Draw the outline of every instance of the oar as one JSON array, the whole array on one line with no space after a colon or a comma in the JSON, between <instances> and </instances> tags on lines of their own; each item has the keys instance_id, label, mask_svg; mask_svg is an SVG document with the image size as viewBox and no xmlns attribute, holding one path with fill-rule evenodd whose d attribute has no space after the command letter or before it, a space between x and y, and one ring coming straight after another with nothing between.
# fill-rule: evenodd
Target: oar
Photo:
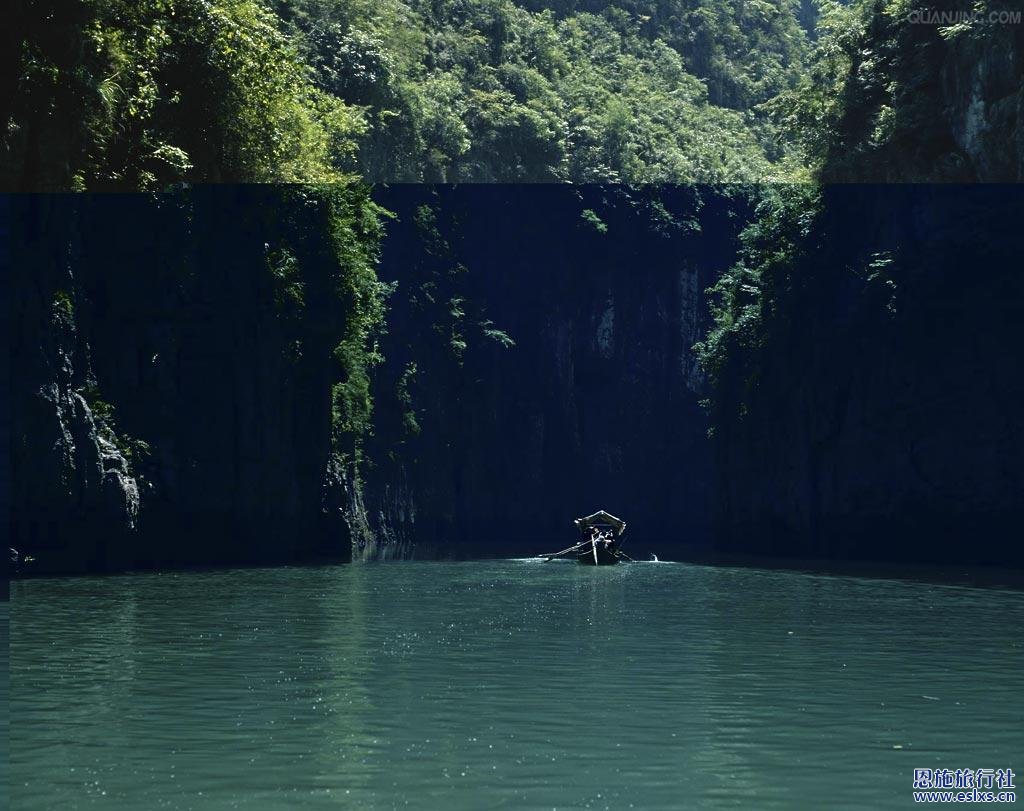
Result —
<instances>
[{"instance_id":1,"label":"oar","mask_svg":"<svg viewBox=\"0 0 1024 811\"><path fill-rule=\"evenodd\" d=\"M593 557L595 566L598 565L598 555L597 551L596 540L592 538L591 541Z\"/></svg>"},{"instance_id":2,"label":"oar","mask_svg":"<svg viewBox=\"0 0 1024 811\"><path fill-rule=\"evenodd\" d=\"M561 551L548 555L543 555L548 562L561 556L577 550L584 546L588 542L584 541Z\"/></svg>"}]
</instances>

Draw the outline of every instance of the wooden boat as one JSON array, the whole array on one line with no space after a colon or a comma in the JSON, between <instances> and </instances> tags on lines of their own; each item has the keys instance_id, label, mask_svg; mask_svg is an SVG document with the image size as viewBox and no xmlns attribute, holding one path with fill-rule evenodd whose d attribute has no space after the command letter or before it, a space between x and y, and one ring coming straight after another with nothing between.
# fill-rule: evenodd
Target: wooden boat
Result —
<instances>
[{"instance_id":1,"label":"wooden boat","mask_svg":"<svg viewBox=\"0 0 1024 811\"><path fill-rule=\"evenodd\" d=\"M606 544L599 542L590 542L580 551L576 555L578 563L582 565L614 565L619 563L618 550L614 547L614 542Z\"/></svg>"},{"instance_id":2,"label":"wooden boat","mask_svg":"<svg viewBox=\"0 0 1024 811\"><path fill-rule=\"evenodd\" d=\"M602 510L574 521L581 539L572 546L559 552L540 556L550 560L575 557L579 564L596 566L615 565L622 561L632 561L619 548L626 525L623 521Z\"/></svg>"}]
</instances>

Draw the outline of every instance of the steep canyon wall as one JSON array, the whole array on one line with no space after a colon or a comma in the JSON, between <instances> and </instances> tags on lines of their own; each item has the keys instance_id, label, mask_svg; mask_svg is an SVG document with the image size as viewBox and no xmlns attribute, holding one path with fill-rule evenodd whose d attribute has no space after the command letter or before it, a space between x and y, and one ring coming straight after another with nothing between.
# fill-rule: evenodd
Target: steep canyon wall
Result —
<instances>
[{"instance_id":1,"label":"steep canyon wall","mask_svg":"<svg viewBox=\"0 0 1024 811\"><path fill-rule=\"evenodd\" d=\"M338 266L322 233L320 207L290 198L286 190L233 187L154 196L44 196L13 199L13 270L17 295L12 304L12 547L36 559L40 571L114 570L139 566L287 561L320 553L348 556L348 525L338 505L347 504L345 470L332 455L332 385L343 377L332 354L351 313L333 292ZM272 265L281 255L290 257L290 276Z\"/></svg>"},{"instance_id":2,"label":"steep canyon wall","mask_svg":"<svg viewBox=\"0 0 1024 811\"><path fill-rule=\"evenodd\" d=\"M387 189L380 199L398 215L383 246L381 276L398 282L384 345L385 365L378 373L378 426L367 490L367 510L380 531L366 555L508 555L562 548L573 539L572 519L602 507L626 517L639 554L709 542L712 475L705 414L699 406L705 383L691 348L708 326L706 289L732 260L743 206L706 189L662 189L648 195L601 187L516 186L404 187ZM405 402L387 395L402 386Z\"/></svg>"}]
</instances>

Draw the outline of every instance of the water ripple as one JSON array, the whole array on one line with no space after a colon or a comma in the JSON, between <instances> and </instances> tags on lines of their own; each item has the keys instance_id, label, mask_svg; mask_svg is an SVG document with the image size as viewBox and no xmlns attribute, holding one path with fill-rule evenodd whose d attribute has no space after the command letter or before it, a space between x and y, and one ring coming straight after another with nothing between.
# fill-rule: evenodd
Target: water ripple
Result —
<instances>
[{"instance_id":1,"label":"water ripple","mask_svg":"<svg viewBox=\"0 0 1024 811\"><path fill-rule=\"evenodd\" d=\"M1024 597L1019 593L775 572L664 564L600 569L525 561L302 568L19 582L13 586L10 637L12 806L19 808L429 808L895 808L909 805L913 767L1021 767L1024 731Z\"/></svg>"}]
</instances>

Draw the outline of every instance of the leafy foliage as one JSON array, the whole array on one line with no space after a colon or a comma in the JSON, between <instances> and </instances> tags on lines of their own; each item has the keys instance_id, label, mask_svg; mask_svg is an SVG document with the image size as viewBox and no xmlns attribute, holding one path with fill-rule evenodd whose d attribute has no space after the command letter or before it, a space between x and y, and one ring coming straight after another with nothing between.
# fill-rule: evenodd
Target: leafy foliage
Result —
<instances>
[{"instance_id":1,"label":"leafy foliage","mask_svg":"<svg viewBox=\"0 0 1024 811\"><path fill-rule=\"evenodd\" d=\"M1008 112L1021 98L1022 26L1005 23L1001 15L1012 15L1014 4L996 0L910 2L906 0L821 0L814 47L799 82L761 105L774 124L780 148L811 169L809 175L826 182L969 182L980 179L1020 180L1019 159L1003 146L1019 116ZM949 26L938 25L944 16L961 21ZM987 155L978 166L978 155Z\"/></svg>"},{"instance_id":2,"label":"leafy foliage","mask_svg":"<svg viewBox=\"0 0 1024 811\"><path fill-rule=\"evenodd\" d=\"M335 292L344 314L344 332L333 353L341 373L341 379L332 389L333 438L336 450L346 459L357 464L362 461L362 443L372 428L373 401L370 384L370 370L382 361L378 340L385 327L386 302L394 287L379 281L376 272L379 242L382 235L381 210L369 200L368 191L364 186L355 191L336 186L327 186L316 191L315 203L326 223L332 253L336 266L334 281Z\"/></svg>"},{"instance_id":3,"label":"leafy foliage","mask_svg":"<svg viewBox=\"0 0 1024 811\"><path fill-rule=\"evenodd\" d=\"M753 106L795 83L806 47L792 1L686 0L602 3L519 3L507 0L388 0L378 3L350 0L327 4L314 0L279 0L277 6L316 72L318 86L365 110L370 129L361 143L360 163L370 180L482 182L564 181L587 182L710 182L760 179L777 173L764 147L767 119L754 113Z\"/></svg>"},{"instance_id":4,"label":"leafy foliage","mask_svg":"<svg viewBox=\"0 0 1024 811\"><path fill-rule=\"evenodd\" d=\"M613 3L511 0L64 0L57 4L27 3L16 99L4 133L6 187L28 189L160 189L176 182L318 182L338 180L357 170L370 181L534 182L726 182L772 178L791 172L771 121L758 106L796 84L807 48L795 0L617 0Z\"/></svg>"},{"instance_id":5,"label":"leafy foliage","mask_svg":"<svg viewBox=\"0 0 1024 811\"><path fill-rule=\"evenodd\" d=\"M363 442L372 433L374 400L370 384L372 370L383 360L378 343L384 331L387 301L394 287L379 280L376 271L386 212L370 200L370 189L362 183L278 187L257 207L262 211L268 291L287 344L294 348L288 359L299 374L309 374L307 362L318 368L326 355L330 357L331 429L332 451L356 478L363 461Z\"/></svg>"},{"instance_id":6,"label":"leafy foliage","mask_svg":"<svg viewBox=\"0 0 1024 811\"><path fill-rule=\"evenodd\" d=\"M72 295L65 290L60 289L55 292L53 297L52 308L52 315L54 323L59 326L63 326L69 328L73 328L74 324L74 304Z\"/></svg>"},{"instance_id":7,"label":"leafy foliage","mask_svg":"<svg viewBox=\"0 0 1024 811\"><path fill-rule=\"evenodd\" d=\"M26 10L17 96L4 134L6 187L28 189L154 189L177 181L312 182L343 179L364 121L357 111L313 86L296 50L278 28L276 17L257 0L64 0L58 4L30 3Z\"/></svg>"},{"instance_id":8,"label":"leafy foliage","mask_svg":"<svg viewBox=\"0 0 1024 811\"><path fill-rule=\"evenodd\" d=\"M151 447L146 441L128 435L118 427L116 420L116 411L113 405L104 399L98 385L94 379L89 379L78 391L89 407L100 435L108 442L117 447L127 463L129 471L136 477L143 478L143 472L141 468L151 454Z\"/></svg>"},{"instance_id":9,"label":"leafy foliage","mask_svg":"<svg viewBox=\"0 0 1024 811\"><path fill-rule=\"evenodd\" d=\"M959 53L976 61L995 45L1010 66L1000 81L1007 116L1020 86L1013 54L1020 27L987 22L987 12L1006 8L1003 0L974 0L975 17L952 25L908 24L909 15L963 9L952 0L578 0L61 0L54 5L25 0L14 101L3 135L5 187L25 189L159 189L179 181L312 182L343 180L356 172L372 182L540 182L713 183L776 180L970 180L970 161L934 106L941 83L965 83L969 77L942 79L944 66Z\"/></svg>"},{"instance_id":10,"label":"leafy foliage","mask_svg":"<svg viewBox=\"0 0 1024 811\"><path fill-rule=\"evenodd\" d=\"M732 417L745 410L747 395L756 384L761 364L761 350L786 331L794 315L793 302L801 299L800 288L806 281L801 273L803 257L818 221L820 206L819 192L815 186L793 184L762 189L754 220L741 234L740 259L711 287L713 325L706 338L695 346L698 357L708 374L715 396L712 401L718 411L714 416L714 424Z\"/></svg>"},{"instance_id":11,"label":"leafy foliage","mask_svg":"<svg viewBox=\"0 0 1024 811\"><path fill-rule=\"evenodd\" d=\"M761 188L756 220L743 233L740 260L714 285L713 328L696 349L711 379L713 424L719 430L746 414L760 377L768 373L769 358L785 358L798 368L797 354L801 349L795 325L810 320L850 282L842 273L859 282L848 306L872 313L872 328L882 330L899 318L906 296L903 264L886 248L868 256L847 256L848 267L836 268L819 242L825 230L820 197L828 183L858 181L908 181L929 182L979 180L979 172L1012 179L1018 171L1004 146L1017 140L1010 127L1021 128L1018 119L1001 114L1021 95L1020 75L987 74L987 93L1001 101L988 107L989 121L956 138L947 108L966 101L955 93L954 77L964 70L975 83L982 54L991 49L1004 64L1019 64L1021 36L1018 26L992 24L988 15L999 3L977 0L971 20L951 27L912 23L911 16L966 9L947 0L912 4L905 0L857 0L848 4L825 0L820 6L816 40L805 76L762 106L788 141L789 154L805 167L792 175L816 182L802 187ZM980 163L964 144L968 136L974 139L973 151L984 156Z\"/></svg>"}]
</instances>

